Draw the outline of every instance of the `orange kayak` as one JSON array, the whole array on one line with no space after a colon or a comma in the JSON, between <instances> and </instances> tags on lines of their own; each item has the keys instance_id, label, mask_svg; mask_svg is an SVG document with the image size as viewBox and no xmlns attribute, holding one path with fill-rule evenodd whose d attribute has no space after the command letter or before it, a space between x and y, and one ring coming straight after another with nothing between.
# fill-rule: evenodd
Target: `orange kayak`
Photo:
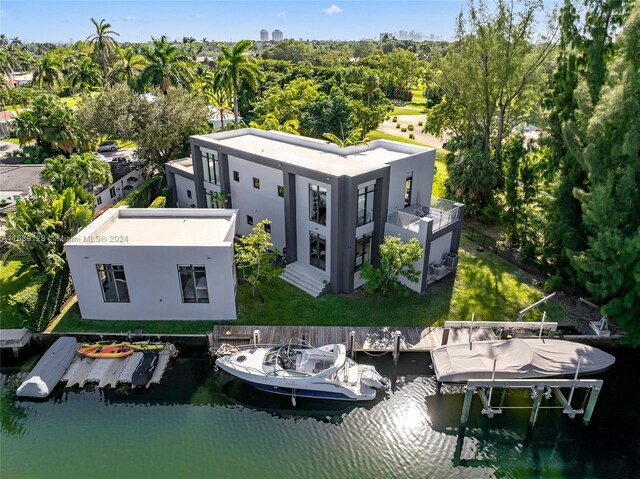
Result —
<instances>
[{"instance_id":1,"label":"orange kayak","mask_svg":"<svg viewBox=\"0 0 640 479\"><path fill-rule=\"evenodd\" d=\"M133 354L134 350L126 346L95 346L91 347L82 347L78 349L78 353L85 356L93 358L123 358Z\"/></svg>"}]
</instances>

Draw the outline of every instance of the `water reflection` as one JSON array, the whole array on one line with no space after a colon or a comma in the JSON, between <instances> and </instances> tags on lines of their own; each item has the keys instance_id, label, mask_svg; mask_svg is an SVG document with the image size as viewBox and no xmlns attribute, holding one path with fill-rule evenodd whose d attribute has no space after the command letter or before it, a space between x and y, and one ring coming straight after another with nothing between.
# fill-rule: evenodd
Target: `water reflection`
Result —
<instances>
[{"instance_id":1,"label":"water reflection","mask_svg":"<svg viewBox=\"0 0 640 479\"><path fill-rule=\"evenodd\" d=\"M17 379L9 379L3 381L0 390L0 431L5 434L12 437L22 437L25 433L25 423L28 416L28 412L27 408L20 404L15 394L16 390L20 383Z\"/></svg>"}]
</instances>

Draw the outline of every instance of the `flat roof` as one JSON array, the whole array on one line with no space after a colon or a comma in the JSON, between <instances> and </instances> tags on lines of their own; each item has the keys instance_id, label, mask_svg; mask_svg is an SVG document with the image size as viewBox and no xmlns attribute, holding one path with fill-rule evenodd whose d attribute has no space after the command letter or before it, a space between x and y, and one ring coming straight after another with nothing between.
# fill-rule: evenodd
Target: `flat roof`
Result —
<instances>
[{"instance_id":1,"label":"flat roof","mask_svg":"<svg viewBox=\"0 0 640 479\"><path fill-rule=\"evenodd\" d=\"M18 164L14 165L0 165L0 191L18 191L26 194L33 185L41 185L47 183L42 180L40 175L44 168L44 165L27 165Z\"/></svg>"},{"instance_id":2,"label":"flat roof","mask_svg":"<svg viewBox=\"0 0 640 479\"><path fill-rule=\"evenodd\" d=\"M231 242L235 233L235 219L237 210L223 209L182 209L178 208L162 209L113 208L108 210L70 240L66 245L86 245L90 244L116 246L146 245L153 246L208 246L223 245Z\"/></svg>"},{"instance_id":3,"label":"flat roof","mask_svg":"<svg viewBox=\"0 0 640 479\"><path fill-rule=\"evenodd\" d=\"M376 140L367 144L342 148L329 142L275 131L265 131L252 128L243 129L191 137L201 142L214 144L269 158L276 161L302 167L334 176L354 176L374 170L407 157L435 150L435 149L385 140Z\"/></svg>"},{"instance_id":4,"label":"flat roof","mask_svg":"<svg viewBox=\"0 0 640 479\"><path fill-rule=\"evenodd\" d=\"M193 175L194 172L193 167L193 161L191 157L179 159L170 161L167 164L177 169Z\"/></svg>"}]
</instances>

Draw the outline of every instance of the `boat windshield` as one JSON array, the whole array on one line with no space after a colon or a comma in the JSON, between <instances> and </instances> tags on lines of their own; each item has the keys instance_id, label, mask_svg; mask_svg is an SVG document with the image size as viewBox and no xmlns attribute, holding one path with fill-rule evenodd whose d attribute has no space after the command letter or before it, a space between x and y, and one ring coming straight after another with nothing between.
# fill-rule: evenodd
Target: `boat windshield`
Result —
<instances>
[{"instance_id":1,"label":"boat windshield","mask_svg":"<svg viewBox=\"0 0 640 479\"><path fill-rule=\"evenodd\" d=\"M281 370L292 375L314 375L322 372L334 366L336 362L337 350L320 348L312 348L295 345L284 345L275 347L269 350L265 356L263 367L264 373L273 373L278 374Z\"/></svg>"}]
</instances>

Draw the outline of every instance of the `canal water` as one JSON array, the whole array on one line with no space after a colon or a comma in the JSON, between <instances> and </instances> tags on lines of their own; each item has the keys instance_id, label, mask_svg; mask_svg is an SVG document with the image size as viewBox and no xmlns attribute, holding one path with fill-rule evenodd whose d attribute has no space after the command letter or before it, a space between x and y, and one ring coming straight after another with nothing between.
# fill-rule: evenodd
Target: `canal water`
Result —
<instances>
[{"instance_id":1,"label":"canal water","mask_svg":"<svg viewBox=\"0 0 640 479\"><path fill-rule=\"evenodd\" d=\"M287 397L276 397L258 392L219 372L213 372L208 358L179 358L172 364L161 384L146 391L132 391L127 387L101 390L93 387L69 390L60 388L46 401L17 400L13 393L30 365L17 364L5 358L0 373L0 477L7 478L299 478L561 477L612 478L640 477L640 350L618 349L609 351L618 358L613 368L603 376L605 383L591 424L584 428L580 418L569 419L556 409L542 410L534 432L527 436L528 411L512 410L491 420L480 414L479 401L476 397L464 441L458 441L457 432L463 397L455 387L436 395L435 381L430 377L427 354L403 354L396 369L389 356L374 358L359 354L357 361L374 365L394 382L394 388L366 406L335 402L320 402L298 398L296 408ZM524 391L510 391L504 405L531 404Z\"/></svg>"}]
</instances>

